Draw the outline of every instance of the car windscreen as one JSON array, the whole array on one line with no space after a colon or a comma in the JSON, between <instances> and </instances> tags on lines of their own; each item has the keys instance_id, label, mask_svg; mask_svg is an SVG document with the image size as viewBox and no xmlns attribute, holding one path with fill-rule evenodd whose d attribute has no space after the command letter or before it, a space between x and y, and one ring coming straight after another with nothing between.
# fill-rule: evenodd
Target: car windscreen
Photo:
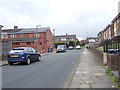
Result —
<instances>
[{"instance_id":1,"label":"car windscreen","mask_svg":"<svg viewBox=\"0 0 120 90\"><path fill-rule=\"evenodd\" d=\"M116 51L115 55L120 55L120 51Z\"/></svg>"},{"instance_id":2,"label":"car windscreen","mask_svg":"<svg viewBox=\"0 0 120 90\"><path fill-rule=\"evenodd\" d=\"M19 53L25 51L25 49L13 49L8 53Z\"/></svg>"},{"instance_id":3,"label":"car windscreen","mask_svg":"<svg viewBox=\"0 0 120 90\"><path fill-rule=\"evenodd\" d=\"M64 46L60 45L62 46L58 46L57 48L64 48Z\"/></svg>"}]
</instances>

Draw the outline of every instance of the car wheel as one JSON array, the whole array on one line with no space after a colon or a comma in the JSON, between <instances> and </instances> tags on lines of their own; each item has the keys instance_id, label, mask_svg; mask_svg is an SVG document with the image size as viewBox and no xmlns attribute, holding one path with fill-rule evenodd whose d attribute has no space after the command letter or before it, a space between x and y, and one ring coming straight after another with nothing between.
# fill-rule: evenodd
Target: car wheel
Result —
<instances>
[{"instance_id":1,"label":"car wheel","mask_svg":"<svg viewBox=\"0 0 120 90\"><path fill-rule=\"evenodd\" d=\"M27 58L26 63L28 66L31 62L30 58Z\"/></svg>"},{"instance_id":2,"label":"car wheel","mask_svg":"<svg viewBox=\"0 0 120 90\"><path fill-rule=\"evenodd\" d=\"M41 60L41 56L39 56L37 61L40 61Z\"/></svg>"},{"instance_id":3,"label":"car wheel","mask_svg":"<svg viewBox=\"0 0 120 90\"><path fill-rule=\"evenodd\" d=\"M13 65L15 63L9 62L8 63L9 65Z\"/></svg>"}]
</instances>

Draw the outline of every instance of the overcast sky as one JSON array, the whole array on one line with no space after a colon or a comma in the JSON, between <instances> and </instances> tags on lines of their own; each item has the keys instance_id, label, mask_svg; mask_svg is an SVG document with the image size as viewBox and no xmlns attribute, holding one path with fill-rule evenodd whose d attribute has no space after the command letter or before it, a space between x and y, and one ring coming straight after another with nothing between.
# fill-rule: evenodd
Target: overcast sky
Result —
<instances>
[{"instance_id":1,"label":"overcast sky","mask_svg":"<svg viewBox=\"0 0 120 90\"><path fill-rule=\"evenodd\" d=\"M84 38L97 35L99 31L103 30L113 19L118 13L118 1L120 0L0 0L0 25L2 25L5 27L2 29L9 29L13 28L14 25L18 26L20 28L35 28L37 24L38 25L41 25L41 27L50 27L52 31L54 29L55 29L55 33L56 35L67 34L65 33L72 34L76 34L78 38Z\"/></svg>"}]
</instances>

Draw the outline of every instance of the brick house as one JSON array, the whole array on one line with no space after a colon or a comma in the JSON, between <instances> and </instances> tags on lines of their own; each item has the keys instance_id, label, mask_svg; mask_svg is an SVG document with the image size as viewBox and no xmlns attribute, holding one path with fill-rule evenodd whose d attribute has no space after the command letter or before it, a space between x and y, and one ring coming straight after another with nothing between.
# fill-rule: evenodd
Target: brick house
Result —
<instances>
[{"instance_id":1,"label":"brick house","mask_svg":"<svg viewBox=\"0 0 120 90\"><path fill-rule=\"evenodd\" d=\"M103 31L103 40L112 39L113 35L114 37L114 32L112 28L112 24L110 25L111 24L107 25L105 29Z\"/></svg>"},{"instance_id":2,"label":"brick house","mask_svg":"<svg viewBox=\"0 0 120 90\"><path fill-rule=\"evenodd\" d=\"M12 45L12 48L19 47L32 47L34 48L41 53L43 53L43 51L46 52L48 52L48 49L52 47L52 40L53 36L51 31L49 27L33 28L28 28L18 29L18 27L16 26L14 26L14 29L6 29L2 30L1 39L2 37L2 42L6 41L10 41Z\"/></svg>"},{"instance_id":3,"label":"brick house","mask_svg":"<svg viewBox=\"0 0 120 90\"><path fill-rule=\"evenodd\" d=\"M98 36L98 41L100 42L104 42L102 41L108 40L114 38L118 36L120 36L120 12L111 22L111 24L109 24L102 30L104 31L100 31L97 36Z\"/></svg>"},{"instance_id":4,"label":"brick house","mask_svg":"<svg viewBox=\"0 0 120 90\"><path fill-rule=\"evenodd\" d=\"M98 38L96 37L89 37L88 36L87 41L91 43L93 42L97 42L98 40Z\"/></svg>"},{"instance_id":5,"label":"brick house","mask_svg":"<svg viewBox=\"0 0 120 90\"><path fill-rule=\"evenodd\" d=\"M112 21L111 23L113 23L114 35L115 36L120 36L120 12Z\"/></svg>"},{"instance_id":6,"label":"brick house","mask_svg":"<svg viewBox=\"0 0 120 90\"><path fill-rule=\"evenodd\" d=\"M68 42L73 41L74 43L75 48L76 46L76 44L77 40L76 35L71 35L65 34L67 35L60 35L54 36L54 39L56 43L63 43L68 45L68 47L70 43Z\"/></svg>"},{"instance_id":7,"label":"brick house","mask_svg":"<svg viewBox=\"0 0 120 90\"><path fill-rule=\"evenodd\" d=\"M104 35L103 31L101 31L97 34L98 38L98 43L101 44L103 43L104 39Z\"/></svg>"}]
</instances>

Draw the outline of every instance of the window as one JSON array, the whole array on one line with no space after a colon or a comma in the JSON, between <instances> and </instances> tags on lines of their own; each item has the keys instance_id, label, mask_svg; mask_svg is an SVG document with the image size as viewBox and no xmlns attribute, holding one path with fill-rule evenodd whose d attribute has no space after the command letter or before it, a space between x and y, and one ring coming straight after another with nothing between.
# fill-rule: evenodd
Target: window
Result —
<instances>
[{"instance_id":1,"label":"window","mask_svg":"<svg viewBox=\"0 0 120 90\"><path fill-rule=\"evenodd\" d=\"M24 34L20 34L20 37L24 37Z\"/></svg>"},{"instance_id":2,"label":"window","mask_svg":"<svg viewBox=\"0 0 120 90\"><path fill-rule=\"evenodd\" d=\"M119 23L119 19L117 19L117 25Z\"/></svg>"},{"instance_id":3,"label":"window","mask_svg":"<svg viewBox=\"0 0 120 90\"><path fill-rule=\"evenodd\" d=\"M30 45L32 43L30 42L26 42L27 45Z\"/></svg>"},{"instance_id":4,"label":"window","mask_svg":"<svg viewBox=\"0 0 120 90\"><path fill-rule=\"evenodd\" d=\"M1 38L4 39L8 38L8 35L7 34L3 34L2 33Z\"/></svg>"},{"instance_id":5,"label":"window","mask_svg":"<svg viewBox=\"0 0 120 90\"><path fill-rule=\"evenodd\" d=\"M75 38L70 38L71 41L75 40L73 39Z\"/></svg>"},{"instance_id":6,"label":"window","mask_svg":"<svg viewBox=\"0 0 120 90\"><path fill-rule=\"evenodd\" d=\"M114 36L116 36L116 21L114 24Z\"/></svg>"},{"instance_id":7,"label":"window","mask_svg":"<svg viewBox=\"0 0 120 90\"><path fill-rule=\"evenodd\" d=\"M38 33L34 33L34 37L39 37L41 35Z\"/></svg>"},{"instance_id":8,"label":"window","mask_svg":"<svg viewBox=\"0 0 120 90\"><path fill-rule=\"evenodd\" d=\"M120 36L120 29L118 32L118 36Z\"/></svg>"},{"instance_id":9,"label":"window","mask_svg":"<svg viewBox=\"0 0 120 90\"><path fill-rule=\"evenodd\" d=\"M42 45L41 41L39 44Z\"/></svg>"},{"instance_id":10,"label":"window","mask_svg":"<svg viewBox=\"0 0 120 90\"><path fill-rule=\"evenodd\" d=\"M18 42L13 42L12 45L20 45L20 43Z\"/></svg>"},{"instance_id":11,"label":"window","mask_svg":"<svg viewBox=\"0 0 120 90\"><path fill-rule=\"evenodd\" d=\"M11 34L11 38L15 38L16 36L16 34Z\"/></svg>"},{"instance_id":12,"label":"window","mask_svg":"<svg viewBox=\"0 0 120 90\"><path fill-rule=\"evenodd\" d=\"M36 52L36 50L32 48L30 48L31 52Z\"/></svg>"}]
</instances>

